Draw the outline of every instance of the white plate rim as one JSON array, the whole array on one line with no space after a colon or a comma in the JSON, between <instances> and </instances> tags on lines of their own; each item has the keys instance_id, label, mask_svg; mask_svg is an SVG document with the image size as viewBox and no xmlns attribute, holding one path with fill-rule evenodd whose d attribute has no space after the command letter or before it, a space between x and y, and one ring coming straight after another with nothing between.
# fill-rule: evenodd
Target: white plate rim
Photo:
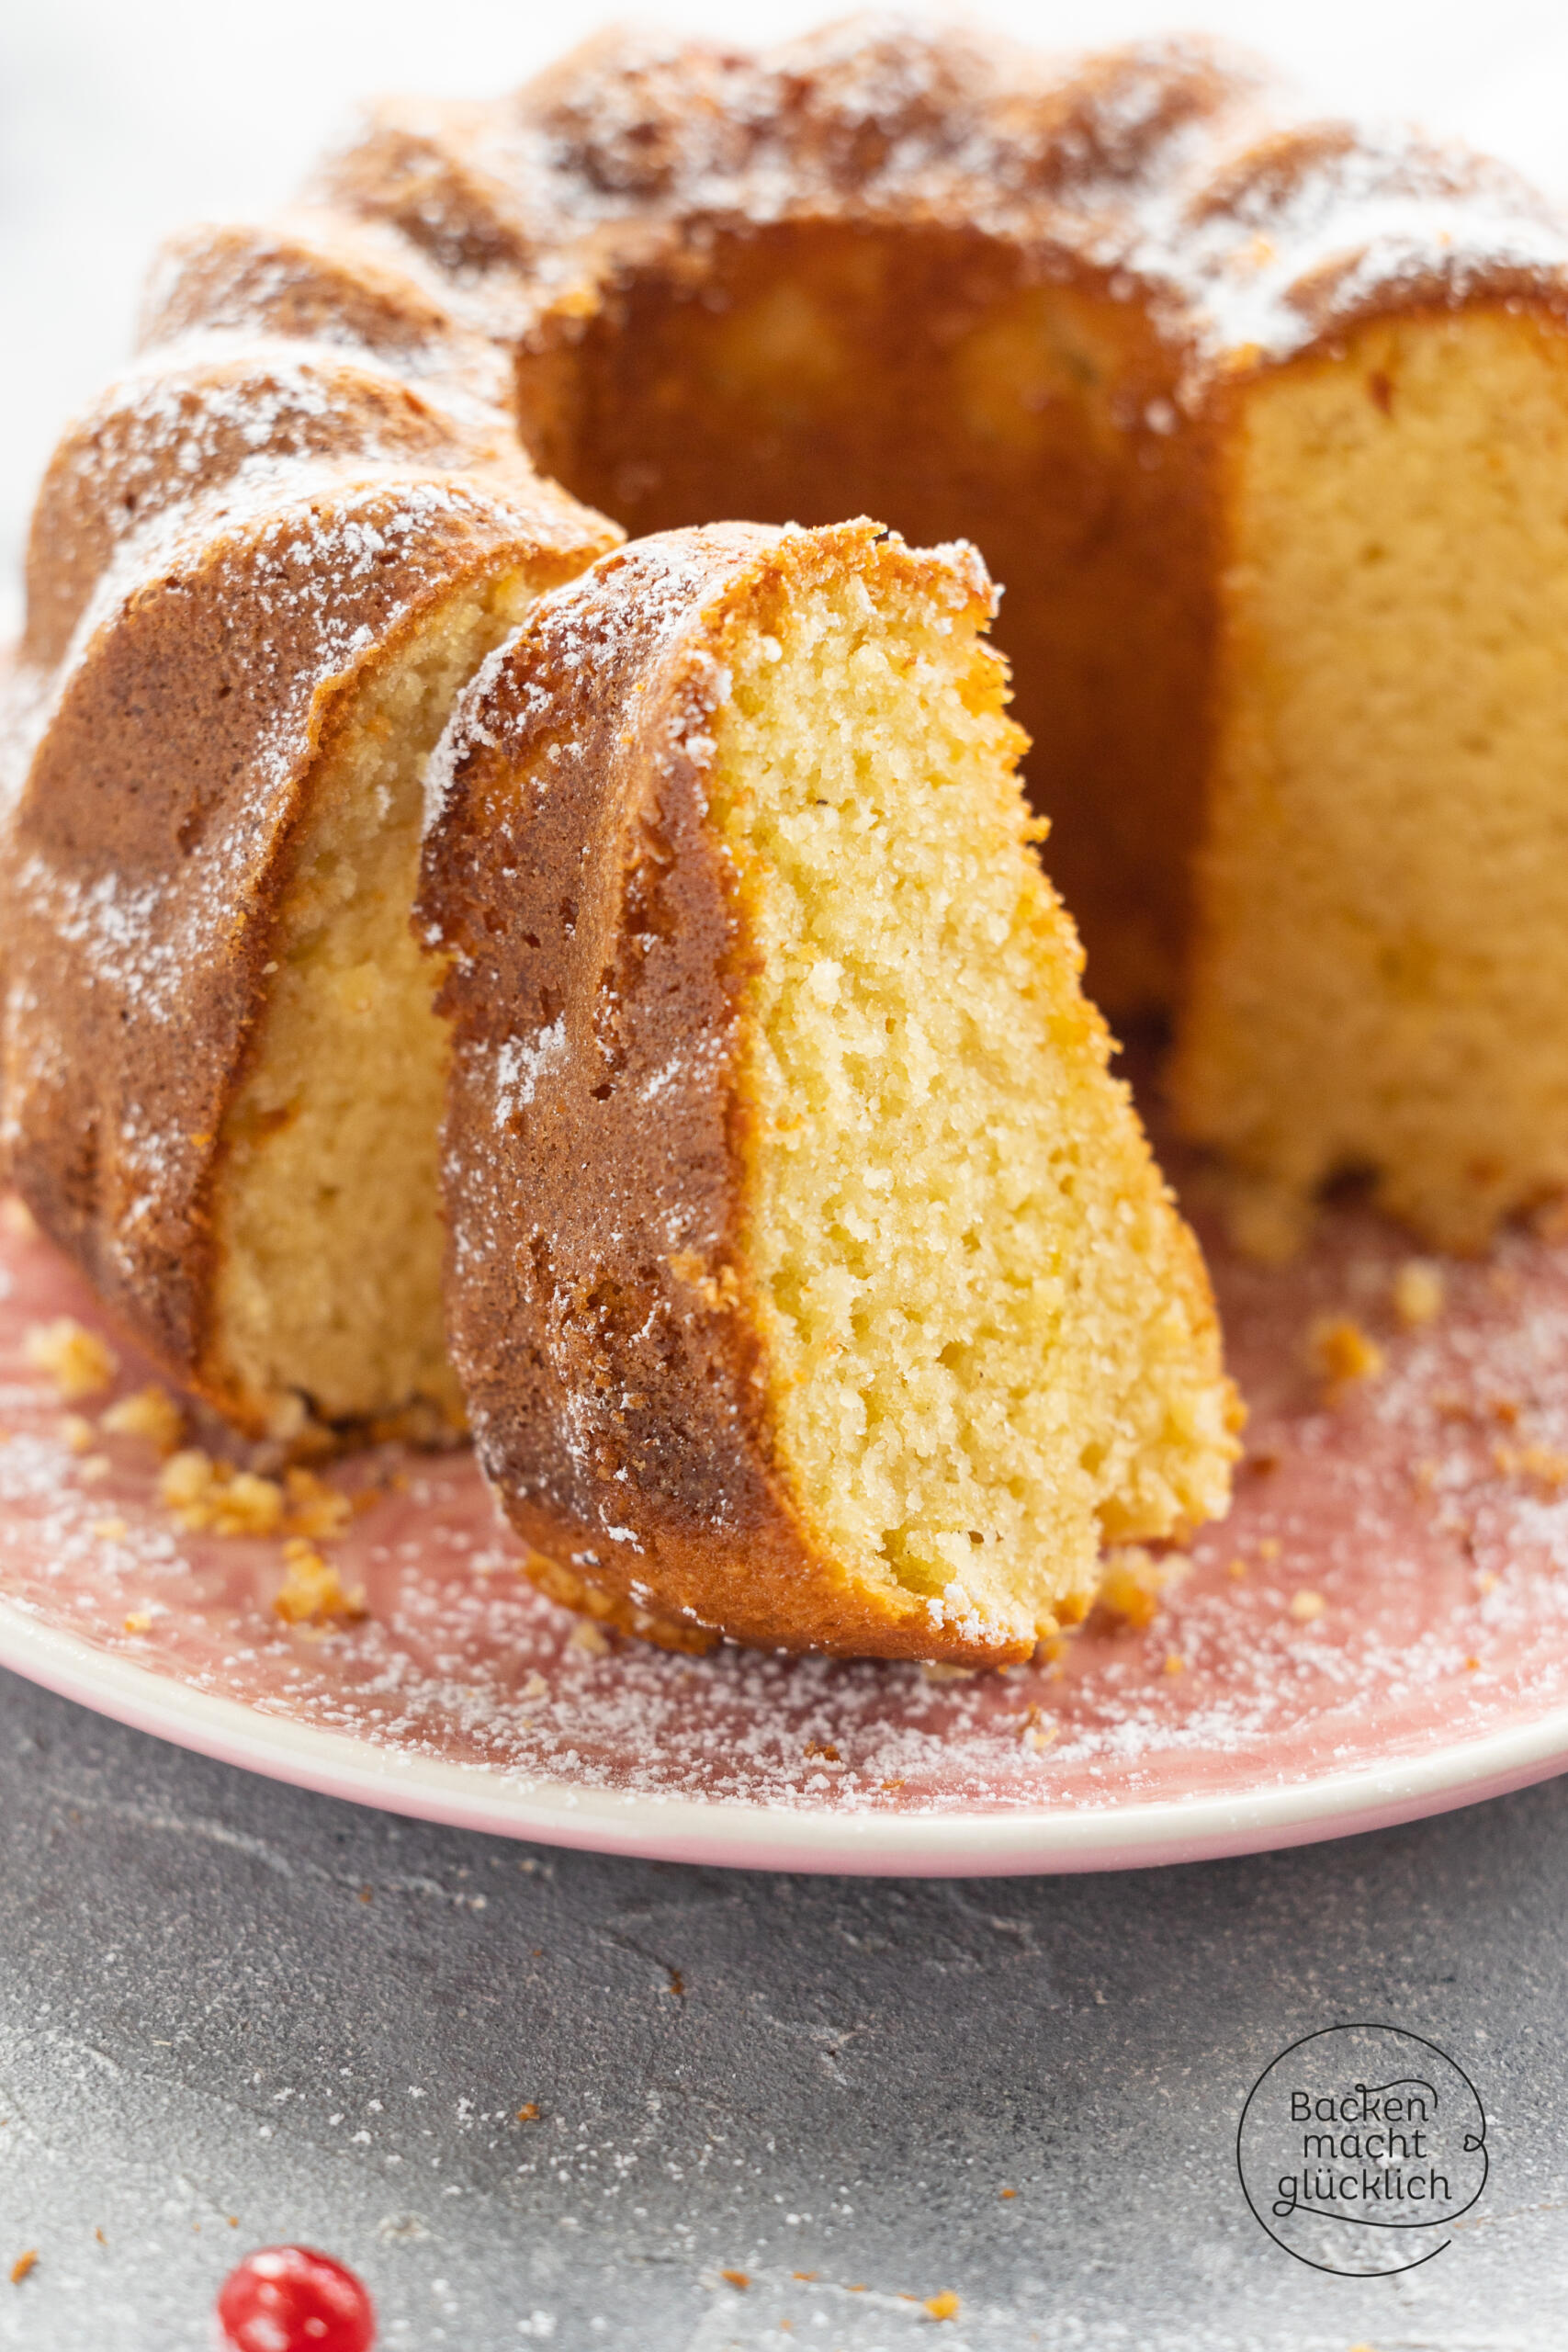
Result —
<instances>
[{"instance_id":1,"label":"white plate rim","mask_svg":"<svg viewBox=\"0 0 1568 2352\"><path fill-rule=\"evenodd\" d=\"M1568 1769L1568 1706L1551 1709L1523 1724L1375 1765L1173 1800L1004 1811L810 1813L785 1806L584 1788L543 1774L525 1781L487 1767L401 1754L349 1733L307 1724L193 1685L97 1646L0 1595L0 1666L96 1712L204 1756L324 1795L446 1826L630 1858L752 1869L919 1877L1050 1874L1145 1867L1260 1852L1385 1827L1505 1793Z\"/></svg>"}]
</instances>

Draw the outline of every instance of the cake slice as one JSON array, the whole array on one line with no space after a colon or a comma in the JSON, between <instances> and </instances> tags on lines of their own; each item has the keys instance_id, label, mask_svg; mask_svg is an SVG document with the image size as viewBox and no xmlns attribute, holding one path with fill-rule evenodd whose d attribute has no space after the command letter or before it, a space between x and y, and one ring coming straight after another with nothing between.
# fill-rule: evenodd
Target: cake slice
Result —
<instances>
[{"instance_id":1,"label":"cake slice","mask_svg":"<svg viewBox=\"0 0 1568 2352\"><path fill-rule=\"evenodd\" d=\"M13 1183L109 1308L171 1375L252 1438L314 1448L388 1425L432 1437L462 1426L444 1337L436 1148L446 1040L431 1007L434 978L408 922L419 863L423 767L459 689L540 592L580 571L619 535L536 478L486 412L413 392L367 354L279 344L258 350L206 345L114 386L63 442L41 491L30 545L28 618L17 693L45 721L0 746L0 1131Z\"/></svg>"},{"instance_id":2,"label":"cake slice","mask_svg":"<svg viewBox=\"0 0 1568 2352\"><path fill-rule=\"evenodd\" d=\"M477 675L432 766L419 917L449 966L440 1001L455 1033L443 1153L449 1330L483 1464L546 1589L630 1631L695 1648L724 1635L753 1645L995 1664L1017 1659L1089 1605L1103 1538L1165 1538L1225 1510L1237 1415L1201 1258L1153 1161L1099 1014L1080 993L1077 936L1032 854L1002 663L982 640L995 594L971 548L916 551L866 522L813 530L729 525L643 540L543 599Z\"/></svg>"}]
</instances>

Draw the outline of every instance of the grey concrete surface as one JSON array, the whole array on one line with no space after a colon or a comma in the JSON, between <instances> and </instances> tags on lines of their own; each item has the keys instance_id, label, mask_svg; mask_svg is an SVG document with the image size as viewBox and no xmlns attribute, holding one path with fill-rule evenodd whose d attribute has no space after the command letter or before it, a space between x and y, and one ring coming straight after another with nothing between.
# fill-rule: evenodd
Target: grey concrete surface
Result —
<instances>
[{"instance_id":1,"label":"grey concrete surface","mask_svg":"<svg viewBox=\"0 0 1568 2352\"><path fill-rule=\"evenodd\" d=\"M554 1853L359 1812L192 1758L0 1676L0 2345L40 2352L192 2352L209 2346L214 2290L242 2250L283 2238L318 2244L351 2263L373 2288L386 2346L748 2352L795 2343L814 2352L1556 2352L1568 2339L1567 1782L1404 1830L1274 1857L1100 1879L920 1883L757 1876ZM1293 2038L1344 2018L1378 2018L1435 2039L1472 2074L1490 2116L1491 2183L1443 2256L1398 2279L1355 2281L1306 2270L1265 2238L1241 2199L1232 2156L1237 2115L1254 2077ZM957 2293L957 2315L933 2321L923 2299ZM4 2273L28 2248L39 2261L17 2286Z\"/></svg>"}]
</instances>

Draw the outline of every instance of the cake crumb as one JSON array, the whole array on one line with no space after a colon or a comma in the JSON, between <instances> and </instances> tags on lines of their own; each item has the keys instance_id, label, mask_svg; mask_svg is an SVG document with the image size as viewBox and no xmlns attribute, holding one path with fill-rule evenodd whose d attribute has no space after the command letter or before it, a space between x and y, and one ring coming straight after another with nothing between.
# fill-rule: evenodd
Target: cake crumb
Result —
<instances>
[{"instance_id":1,"label":"cake crumb","mask_svg":"<svg viewBox=\"0 0 1568 2352\"><path fill-rule=\"evenodd\" d=\"M1239 1555L1228 1562L1227 1574L1232 1579L1238 1580L1244 1579L1249 1572L1248 1563Z\"/></svg>"},{"instance_id":2,"label":"cake crumb","mask_svg":"<svg viewBox=\"0 0 1568 2352\"><path fill-rule=\"evenodd\" d=\"M100 1540L112 1542L120 1540L130 1532L129 1523L122 1516L108 1516L91 1522L92 1534Z\"/></svg>"},{"instance_id":3,"label":"cake crumb","mask_svg":"<svg viewBox=\"0 0 1568 2352\"><path fill-rule=\"evenodd\" d=\"M1395 1316L1404 1329L1417 1329L1434 1322L1444 1309L1446 1285L1441 1269L1429 1260L1411 1259L1401 1264L1394 1276L1392 1295Z\"/></svg>"},{"instance_id":4,"label":"cake crumb","mask_svg":"<svg viewBox=\"0 0 1568 2352\"><path fill-rule=\"evenodd\" d=\"M956 2293L951 2290L946 2290L926 2299L922 2307L933 2321L945 2321L955 2317L960 2308L960 2299Z\"/></svg>"},{"instance_id":5,"label":"cake crumb","mask_svg":"<svg viewBox=\"0 0 1568 2352\"><path fill-rule=\"evenodd\" d=\"M1042 1719L1042 1711L1037 1704L1031 1704L1020 1734L1021 1744L1033 1752L1044 1752L1060 1735L1060 1724L1052 1719Z\"/></svg>"},{"instance_id":6,"label":"cake crumb","mask_svg":"<svg viewBox=\"0 0 1568 2352\"><path fill-rule=\"evenodd\" d=\"M37 2249L29 2249L19 2255L11 2267L9 2274L10 2281L13 2285L18 2285L32 2272L38 2262Z\"/></svg>"},{"instance_id":7,"label":"cake crumb","mask_svg":"<svg viewBox=\"0 0 1568 2352\"><path fill-rule=\"evenodd\" d=\"M127 1615L123 1621L123 1628L127 1633L139 1635L151 1630L152 1620L150 1611L141 1611Z\"/></svg>"},{"instance_id":8,"label":"cake crumb","mask_svg":"<svg viewBox=\"0 0 1568 2352\"><path fill-rule=\"evenodd\" d=\"M1187 1555L1178 1553L1159 1556L1138 1545L1122 1545L1108 1551L1097 1596L1100 1605L1138 1631L1151 1623L1163 1596L1190 1570L1191 1564Z\"/></svg>"},{"instance_id":9,"label":"cake crumb","mask_svg":"<svg viewBox=\"0 0 1568 2352\"><path fill-rule=\"evenodd\" d=\"M153 1384L118 1400L102 1414L99 1426L106 1434L147 1440L161 1456L168 1457L179 1449L186 1424L183 1410L163 1387Z\"/></svg>"},{"instance_id":10,"label":"cake crumb","mask_svg":"<svg viewBox=\"0 0 1568 2352\"><path fill-rule=\"evenodd\" d=\"M118 1368L118 1360L105 1340L71 1317L63 1317L30 1327L23 1339L26 1363L52 1378L62 1397L71 1403L103 1392L110 1386Z\"/></svg>"},{"instance_id":11,"label":"cake crumb","mask_svg":"<svg viewBox=\"0 0 1568 2352\"><path fill-rule=\"evenodd\" d=\"M1492 1450L1495 1467L1504 1476L1522 1475L1531 1479L1549 1494L1556 1494L1568 1481L1568 1458L1551 1449L1533 1443L1519 1449L1500 1443Z\"/></svg>"},{"instance_id":12,"label":"cake crumb","mask_svg":"<svg viewBox=\"0 0 1568 2352\"><path fill-rule=\"evenodd\" d=\"M277 1532L284 1514L284 1489L275 1481L245 1471L234 1472L227 1463L216 1462L201 1449L192 1448L175 1453L165 1464L159 1479L159 1499L186 1532L209 1532L226 1536L265 1536Z\"/></svg>"},{"instance_id":13,"label":"cake crumb","mask_svg":"<svg viewBox=\"0 0 1568 2352\"><path fill-rule=\"evenodd\" d=\"M817 1759L836 1764L841 1760L837 1746L831 1743L824 1743L813 1738L807 1742L803 1755L807 1760Z\"/></svg>"},{"instance_id":14,"label":"cake crumb","mask_svg":"<svg viewBox=\"0 0 1568 2352\"><path fill-rule=\"evenodd\" d=\"M539 2120L540 2109L536 2101L526 2101L516 2111L516 2120L520 2121L532 2121Z\"/></svg>"},{"instance_id":15,"label":"cake crumb","mask_svg":"<svg viewBox=\"0 0 1568 2352\"><path fill-rule=\"evenodd\" d=\"M1475 1580L1476 1589L1483 1597L1497 1589L1500 1580L1496 1573L1488 1569L1483 1569L1476 1572Z\"/></svg>"},{"instance_id":16,"label":"cake crumb","mask_svg":"<svg viewBox=\"0 0 1568 2352\"><path fill-rule=\"evenodd\" d=\"M1186 1661L1181 1653L1172 1650L1168 1653L1165 1658L1163 1670L1168 1676L1177 1676L1186 1671Z\"/></svg>"},{"instance_id":17,"label":"cake crumb","mask_svg":"<svg viewBox=\"0 0 1568 2352\"><path fill-rule=\"evenodd\" d=\"M89 1485L101 1482L111 1475L113 1465L108 1457L102 1453L92 1453L79 1460L76 1476L81 1483Z\"/></svg>"},{"instance_id":18,"label":"cake crumb","mask_svg":"<svg viewBox=\"0 0 1568 2352\"><path fill-rule=\"evenodd\" d=\"M717 2274L739 2291L746 2291L750 2287L750 2275L737 2268L724 2268Z\"/></svg>"},{"instance_id":19,"label":"cake crumb","mask_svg":"<svg viewBox=\"0 0 1568 2352\"><path fill-rule=\"evenodd\" d=\"M92 1450L95 1441L95 1430L91 1421L81 1414L71 1413L62 1416L58 1425L59 1441L74 1455L85 1455Z\"/></svg>"},{"instance_id":20,"label":"cake crumb","mask_svg":"<svg viewBox=\"0 0 1568 2352\"><path fill-rule=\"evenodd\" d=\"M343 1532L354 1515L354 1500L309 1469L296 1466L286 1471L287 1530L291 1535L321 1541L331 1540Z\"/></svg>"},{"instance_id":21,"label":"cake crumb","mask_svg":"<svg viewBox=\"0 0 1568 2352\"><path fill-rule=\"evenodd\" d=\"M1280 1557L1281 1547L1280 1542L1277 1538L1269 1537L1260 1540L1257 1547L1259 1559L1267 1564Z\"/></svg>"},{"instance_id":22,"label":"cake crumb","mask_svg":"<svg viewBox=\"0 0 1568 2352\"><path fill-rule=\"evenodd\" d=\"M980 1669L962 1667L939 1661L927 1661L922 1663L920 1669L923 1679L930 1682L938 1684L967 1680L975 1678Z\"/></svg>"},{"instance_id":23,"label":"cake crumb","mask_svg":"<svg viewBox=\"0 0 1568 2352\"><path fill-rule=\"evenodd\" d=\"M612 1654L613 1645L600 1625L590 1618L580 1618L568 1639L568 1646L595 1657L603 1657Z\"/></svg>"},{"instance_id":24,"label":"cake crumb","mask_svg":"<svg viewBox=\"0 0 1568 2352\"><path fill-rule=\"evenodd\" d=\"M1325 1612L1326 1603L1323 1596L1314 1590L1303 1589L1294 1593L1289 1604L1290 1614L1297 1622L1303 1624L1314 1622Z\"/></svg>"},{"instance_id":25,"label":"cake crumb","mask_svg":"<svg viewBox=\"0 0 1568 2352\"><path fill-rule=\"evenodd\" d=\"M363 1586L345 1591L335 1566L330 1563L306 1540L294 1538L284 1543L285 1579L273 1603L275 1613L288 1623L315 1624L335 1620L355 1622L367 1614Z\"/></svg>"},{"instance_id":26,"label":"cake crumb","mask_svg":"<svg viewBox=\"0 0 1568 2352\"><path fill-rule=\"evenodd\" d=\"M1351 1316L1319 1317L1309 1331L1309 1351L1314 1367L1331 1394L1355 1384L1377 1379L1382 1373L1385 1360L1382 1350Z\"/></svg>"}]
</instances>

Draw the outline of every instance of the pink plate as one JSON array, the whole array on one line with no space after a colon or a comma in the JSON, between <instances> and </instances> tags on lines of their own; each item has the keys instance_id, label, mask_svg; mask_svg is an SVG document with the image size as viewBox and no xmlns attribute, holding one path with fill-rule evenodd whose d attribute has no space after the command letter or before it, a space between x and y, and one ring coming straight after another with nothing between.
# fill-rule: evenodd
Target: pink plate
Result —
<instances>
[{"instance_id":1,"label":"pink plate","mask_svg":"<svg viewBox=\"0 0 1568 2352\"><path fill-rule=\"evenodd\" d=\"M597 1638L526 1584L469 1459L377 1451L333 1473L360 1508L328 1553L346 1590L363 1585L368 1613L353 1625L289 1625L273 1609L285 1573L280 1540L186 1533L158 1499L158 1464L148 1441L97 1430L107 1394L68 1407L28 1353L30 1329L62 1315L104 1329L87 1290L14 1211L0 1226L0 1662L86 1705L210 1755L324 1792L468 1827L629 1854L758 1867L940 1874L1122 1867L1280 1847L1415 1817L1545 1778L1568 1761L1568 1246L1515 1231L1485 1262L1444 1264L1437 1318L1404 1329L1393 1305L1408 1244L1362 1210L1339 1209L1310 1257L1280 1272L1237 1263L1207 1232L1235 1371L1251 1405L1247 1460L1229 1521L1205 1532L1145 1628L1094 1618L1054 1661L1000 1675L948 1679L911 1667L796 1660L726 1649L700 1661ZM1329 1395L1311 1363L1306 1335L1320 1316L1346 1316L1382 1351L1382 1370ZM116 1396L151 1377L123 1346Z\"/></svg>"}]
</instances>

